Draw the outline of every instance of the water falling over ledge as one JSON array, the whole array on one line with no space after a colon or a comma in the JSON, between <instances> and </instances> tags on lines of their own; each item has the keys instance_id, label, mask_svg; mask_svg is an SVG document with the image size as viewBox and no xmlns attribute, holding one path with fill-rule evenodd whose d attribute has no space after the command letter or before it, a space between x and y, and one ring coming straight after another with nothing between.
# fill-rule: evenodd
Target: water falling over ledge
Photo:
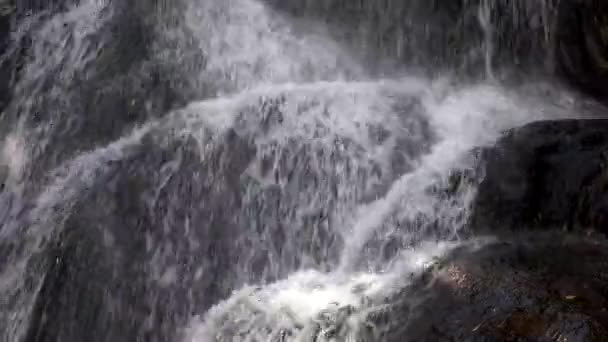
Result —
<instances>
[{"instance_id":1,"label":"water falling over ledge","mask_svg":"<svg viewBox=\"0 0 608 342\"><path fill-rule=\"evenodd\" d=\"M369 36L340 40L337 25L313 17L317 30L302 28L291 13L257 0L184 0L173 6L136 4L129 11L112 1L85 0L55 11L32 17L13 33L15 45L26 36L32 43L3 116L2 175L6 180L0 199L3 220L0 235L0 321L2 338L12 341L223 341L381 341L380 327L370 326L368 315L388 305L385 301L435 264L435 260L461 245L470 204L476 193L476 179L445 195L454 172L476 169L467 152L476 147L492 144L504 130L540 119L579 116L577 97L555 86L531 80L523 88L501 86L498 78L461 81L448 74L431 78L410 71L428 55L412 51L430 37L421 34L410 46L384 46L377 59L392 58L399 72L375 72L369 59L352 52L368 42ZM492 75L502 56L493 21L502 2L485 2L483 9L472 3L465 13L485 23L485 40L471 39L472 53L484 51L482 74ZM544 89L563 95L558 100L538 95ZM363 35L382 33L371 20ZM408 25L399 29L415 36L421 27L407 31ZM452 61L453 54L436 54ZM407 64L400 57L417 61Z\"/></svg>"}]
</instances>

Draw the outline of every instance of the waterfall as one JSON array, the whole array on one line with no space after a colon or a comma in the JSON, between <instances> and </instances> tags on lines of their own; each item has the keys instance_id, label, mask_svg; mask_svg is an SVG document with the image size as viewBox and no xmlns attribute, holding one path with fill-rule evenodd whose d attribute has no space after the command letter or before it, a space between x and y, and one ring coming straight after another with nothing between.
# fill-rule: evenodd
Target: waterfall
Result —
<instances>
[{"instance_id":1,"label":"waterfall","mask_svg":"<svg viewBox=\"0 0 608 342\"><path fill-rule=\"evenodd\" d=\"M108 0L83 0L23 14L12 33L12 44L0 61L18 58L22 64L12 86L11 100L3 110L0 164L4 189L0 196L0 336L7 341L245 341L380 341L382 329L369 318L384 308L387 298L407 285L439 256L463 243L469 207L479 178L461 183L448 194L454 173L476 171L470 149L492 143L505 130L537 119L570 117L580 100L557 86L530 79L520 86L507 87L497 82L501 50L496 12L513 5L509 24L523 31L530 26L551 46L551 18L557 1L466 1L421 23L421 18L403 17L404 23L390 28L397 14L413 9L424 14L431 2L412 1L412 8L402 8L397 1L359 1L334 20L340 1L331 1L189 0L122 3ZM469 75L463 82L452 62L461 57L472 65L481 60L487 79ZM455 50L442 51L427 39L446 35L463 40ZM363 18L358 30L351 30L349 18ZM456 19L452 33L440 26ZM440 72L419 72L424 63ZM560 94L553 103L546 91ZM376 49L373 40L385 44Z\"/></svg>"}]
</instances>

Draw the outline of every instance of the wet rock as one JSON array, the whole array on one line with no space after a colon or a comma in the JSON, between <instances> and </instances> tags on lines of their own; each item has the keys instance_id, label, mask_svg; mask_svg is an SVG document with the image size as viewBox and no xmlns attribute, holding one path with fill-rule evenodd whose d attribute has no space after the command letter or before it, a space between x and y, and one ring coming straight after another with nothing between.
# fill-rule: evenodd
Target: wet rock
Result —
<instances>
[{"instance_id":1,"label":"wet rock","mask_svg":"<svg viewBox=\"0 0 608 342\"><path fill-rule=\"evenodd\" d=\"M564 229L584 233L597 232L608 233L608 200L605 196L605 182L608 164L606 149L608 145L608 120L564 120L537 122L510 131L493 147L482 151L482 163L485 170L485 177L479 186L478 195L474 202L471 222L474 230L497 232L505 230L546 229Z\"/></svg>"},{"instance_id":2,"label":"wet rock","mask_svg":"<svg viewBox=\"0 0 608 342\"><path fill-rule=\"evenodd\" d=\"M30 183L35 183L42 175L78 153L109 143L128 132L136 125L165 114L176 105L178 98L169 81L169 71L155 59L153 42L157 23L157 1L149 2L137 1L127 5L122 2L111 2L94 15L108 16L96 30L84 33L78 32L79 21L86 20L83 13L73 14L75 1L20 1L6 29L20 33L9 39L0 33L0 53L4 46L10 52L0 60L0 80L0 109L5 109L1 119L0 136L5 136L16 130L17 123L21 122L38 146L31 153L37 164L26 170ZM0 16L0 32L4 31L5 17ZM65 45L44 43L56 40L65 40Z\"/></svg>"},{"instance_id":3,"label":"wet rock","mask_svg":"<svg viewBox=\"0 0 608 342\"><path fill-rule=\"evenodd\" d=\"M0 113L3 111L9 100L10 96L10 81L12 72L11 68L11 64L1 57L6 53L10 40L12 9L11 5L7 2L5 5L0 1Z\"/></svg>"},{"instance_id":4,"label":"wet rock","mask_svg":"<svg viewBox=\"0 0 608 342\"><path fill-rule=\"evenodd\" d=\"M551 284L551 290L555 292L559 296L574 303L582 304L591 309L600 309L607 307L606 302L606 298L584 280L573 278L564 277L557 280Z\"/></svg>"},{"instance_id":5,"label":"wet rock","mask_svg":"<svg viewBox=\"0 0 608 342\"><path fill-rule=\"evenodd\" d=\"M369 67L389 68L403 62L429 69L445 67L447 65L460 67L472 64L479 66L479 59L475 57L476 61L469 61L465 51L473 51L481 41L481 31L477 23L476 14L477 10L476 3L469 4L460 0L447 2L439 1L379 1L367 0L356 2L341 0L317 1L292 1L264 0L268 3L295 18L307 20L318 20L330 25L330 32L344 44L351 46L356 56L372 61Z\"/></svg>"},{"instance_id":6,"label":"wet rock","mask_svg":"<svg viewBox=\"0 0 608 342\"><path fill-rule=\"evenodd\" d=\"M593 95L604 102L608 101L608 6L605 1L593 0L585 0L581 1L562 1L557 19L555 55L557 62L558 72L573 84L586 93Z\"/></svg>"},{"instance_id":7,"label":"wet rock","mask_svg":"<svg viewBox=\"0 0 608 342\"><path fill-rule=\"evenodd\" d=\"M548 323L545 318L538 314L522 311L516 311L508 317L505 321L501 322L498 327L501 331L502 334L529 338L539 338L543 336L548 327Z\"/></svg>"},{"instance_id":8,"label":"wet rock","mask_svg":"<svg viewBox=\"0 0 608 342\"><path fill-rule=\"evenodd\" d=\"M574 302L553 290L565 276L580 284L586 281L603 300L608 291L608 281L597 279L596 274L608 272L608 265L605 261L607 241L554 234L541 234L517 236L502 242L492 242L479 249L460 248L442 259L440 268L435 268L400 294L387 300L388 309L383 313L391 319L387 322L378 321L381 331L386 331L377 339L383 341L552 341L601 341L608 338L606 322L602 317L601 310Z\"/></svg>"},{"instance_id":9,"label":"wet rock","mask_svg":"<svg viewBox=\"0 0 608 342\"><path fill-rule=\"evenodd\" d=\"M269 4L297 18L322 21L329 24L331 33L343 42L352 46L355 52L376 62L380 60L384 61L380 69L402 62L419 66L433 72L448 67L465 75L478 76L486 72L486 61L494 70L495 74L511 74L514 69L526 76L532 74L557 75L585 93L593 95L604 102L608 101L608 4L601 0L535 1L518 0L508 1L412 1L406 2L393 0L379 1L364 0L356 3L344 0L308 1L286 0L266 0Z\"/></svg>"},{"instance_id":10,"label":"wet rock","mask_svg":"<svg viewBox=\"0 0 608 342\"><path fill-rule=\"evenodd\" d=\"M448 67L464 76L472 75L479 76L486 72L486 61L498 75L502 71L511 72L513 68L525 70L528 77L530 73L553 73L555 54L559 62L565 62L580 54L580 49L587 50L583 35L575 35L592 23L602 1L545 1L532 2L523 0L503 1L464 1L458 0L447 2L434 0L405 2L396 0L377 1L365 0L355 3L345 0L308 1L286 0L264 0L277 8L296 17L323 21L329 24L331 32L343 42L355 46L355 51L375 61L382 60L384 69L392 63L403 62L423 67L433 73ZM581 80L593 80L592 71L578 72L581 67L585 68L594 65L580 58L567 64L574 77ZM594 35L603 32L594 27ZM539 65L547 66L542 70Z\"/></svg>"},{"instance_id":11,"label":"wet rock","mask_svg":"<svg viewBox=\"0 0 608 342\"><path fill-rule=\"evenodd\" d=\"M234 213L240 206L238 179L251 158L252 149L246 142L233 134L217 137L217 144L207 148L203 161L196 141L187 138L164 142L162 138L148 136L123 159L114 162L107 173L85 192L66 219L65 228L53 238L49 249L30 263L36 273L43 270L44 278L34 306L25 342L128 341L174 341L192 315L202 312L242 284L237 283L238 270L234 270L239 250L234 246L242 231L237 229Z\"/></svg>"}]
</instances>

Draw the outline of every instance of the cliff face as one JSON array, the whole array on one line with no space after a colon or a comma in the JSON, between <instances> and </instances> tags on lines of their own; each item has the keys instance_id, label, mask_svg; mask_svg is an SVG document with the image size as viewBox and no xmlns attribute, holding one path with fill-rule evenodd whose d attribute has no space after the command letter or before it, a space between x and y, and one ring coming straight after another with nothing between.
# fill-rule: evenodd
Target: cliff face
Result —
<instances>
[{"instance_id":1,"label":"cliff face","mask_svg":"<svg viewBox=\"0 0 608 342\"><path fill-rule=\"evenodd\" d=\"M575 86L605 102L608 96L608 5L605 1L593 0L586 1L564 1L558 19L558 27L555 51L558 63L558 73Z\"/></svg>"},{"instance_id":2,"label":"cliff face","mask_svg":"<svg viewBox=\"0 0 608 342\"><path fill-rule=\"evenodd\" d=\"M547 76L556 76L571 83L575 87L604 101L608 94L608 6L605 1L597 0L540 1L512 0L437 1L423 0L416 1L376 0L349 1L345 0L289 0L285 1L265 0L279 10L304 20L322 20L332 27L334 33L350 45L355 53L375 61L379 58L388 63L404 63L421 69L432 74L446 71L476 77L487 72L490 67L496 77L517 77L517 72L532 73Z\"/></svg>"},{"instance_id":3,"label":"cliff face","mask_svg":"<svg viewBox=\"0 0 608 342\"><path fill-rule=\"evenodd\" d=\"M486 175L480 185L478 195L475 201L472 225L477 229L483 231L496 231L502 229L519 231L530 229L562 229L567 231L608 233L608 204L605 193L608 189L608 163L606 151L608 144L608 120L565 120L564 121L538 122L508 132L495 146L482 152L482 161Z\"/></svg>"},{"instance_id":4,"label":"cliff face","mask_svg":"<svg viewBox=\"0 0 608 342\"><path fill-rule=\"evenodd\" d=\"M8 48L10 40L11 24L11 8L6 4L0 3L0 56L3 56ZM9 99L10 89L10 82L12 71L9 63L5 59L0 57L0 111L2 111Z\"/></svg>"},{"instance_id":5,"label":"cliff face","mask_svg":"<svg viewBox=\"0 0 608 342\"><path fill-rule=\"evenodd\" d=\"M380 71L394 65L406 64L432 74L447 71L469 77L477 77L487 72L487 66L499 77L513 74L514 70L559 77L569 82L577 88L602 100L608 96L608 5L602 0L573 0L565 1L545 0L532 2L523 0L424 1L365 0L361 1L327 0L288 1L264 0L279 11L295 19L323 21L330 26L331 34L338 37L357 56L375 62L368 65L381 63ZM157 10L168 13L171 6L182 6L179 1L171 5L161 0L148 2L136 1L120 10L122 16L132 16L121 29L120 39L133 45L134 57L143 58L141 54L145 48L146 34L151 30L141 25L143 16L132 14ZM63 0L47 1L18 1L6 0L0 3L0 51L6 46L7 34L29 15L51 8L58 12L74 1ZM8 91L7 84L0 88L3 94ZM11 68L4 67L1 72L9 72ZM5 85L11 77L3 77Z\"/></svg>"},{"instance_id":6,"label":"cliff face","mask_svg":"<svg viewBox=\"0 0 608 342\"><path fill-rule=\"evenodd\" d=\"M553 341L606 341L608 337L608 229L608 180L608 120L562 120L536 122L510 130L493 146L475 150L479 163L477 172L458 174L454 180L455 186L482 175L473 207L469 229L473 236L492 236L489 240L474 238L428 267L427 271L410 286L387 300L387 310L370 315L370 320L384 328L383 341ZM404 317L390 323L388 317Z\"/></svg>"}]
</instances>

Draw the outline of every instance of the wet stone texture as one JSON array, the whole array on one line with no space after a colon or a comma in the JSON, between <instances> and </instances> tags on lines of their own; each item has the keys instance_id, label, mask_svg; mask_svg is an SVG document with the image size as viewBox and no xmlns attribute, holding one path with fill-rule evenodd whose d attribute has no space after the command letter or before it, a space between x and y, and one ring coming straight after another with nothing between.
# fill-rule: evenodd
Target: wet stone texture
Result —
<instances>
[{"instance_id":1,"label":"wet stone texture","mask_svg":"<svg viewBox=\"0 0 608 342\"><path fill-rule=\"evenodd\" d=\"M471 174L457 173L453 182L469 182L472 174L483 175L473 204L468 234L498 236L500 240L478 248L462 247L435 262L426 273L398 295L387 299L388 309L369 316L379 328L381 341L533 341L608 341L608 263L606 231L606 190L608 120L565 120L537 122L508 131L493 147L475 150L472 155L480 161L478 169Z\"/></svg>"},{"instance_id":2,"label":"wet stone texture","mask_svg":"<svg viewBox=\"0 0 608 342\"><path fill-rule=\"evenodd\" d=\"M169 341L174 339L179 330L192 315L206 309L219 298L226 297L235 280L229 277L239 272L230 270L235 265L237 229L232 211L239 207L238 179L252 152L245 142L228 133L207 153L204 162L199 156L196 143L190 139L161 144L150 136L127 157L114 163L109 172L81 198L67 220L65 228L53 239L52 248L44 254L46 271L30 323L30 329L25 341ZM183 207L184 202L194 207ZM223 170L217 173L210 170Z\"/></svg>"},{"instance_id":3,"label":"wet stone texture","mask_svg":"<svg viewBox=\"0 0 608 342\"><path fill-rule=\"evenodd\" d=\"M601 0L583 0L581 1L562 1L557 23L555 53L558 64L558 71L564 78L583 91L594 96L605 103L608 101L608 4Z\"/></svg>"},{"instance_id":4,"label":"wet stone texture","mask_svg":"<svg viewBox=\"0 0 608 342\"><path fill-rule=\"evenodd\" d=\"M390 308L380 316L391 317L390 324L380 324L386 328L379 340L386 341L535 341L605 341L608 337L608 310L607 306L608 290L607 240L589 239L552 233L550 234L520 235L503 242L495 242L476 250L462 248L440 260L416 283L402 292L396 301L392 297L388 300Z\"/></svg>"},{"instance_id":5,"label":"wet stone texture","mask_svg":"<svg viewBox=\"0 0 608 342\"><path fill-rule=\"evenodd\" d=\"M0 113L3 111L10 98L10 81L12 73L11 67L12 65L4 58L0 57ZM11 21L11 16L8 8L4 9L0 6L0 56L3 56L6 52L9 46L10 41Z\"/></svg>"},{"instance_id":6,"label":"wet stone texture","mask_svg":"<svg viewBox=\"0 0 608 342\"><path fill-rule=\"evenodd\" d=\"M494 146L482 152L482 166L485 171L485 177L481 183L473 209L474 213L471 219L473 230L486 232L550 229L556 229L586 233L598 232L606 234L608 225L608 203L605 195L608 170L608 120L564 120L558 121L537 122L510 131Z\"/></svg>"},{"instance_id":7,"label":"wet stone texture","mask_svg":"<svg viewBox=\"0 0 608 342\"><path fill-rule=\"evenodd\" d=\"M201 313L247 281L262 282L262 273L270 257L263 251L247 266L239 264L248 247L240 234L265 226L271 238L267 248L298 267L305 262L283 251L290 242L299 250L310 251L313 266L323 260L338 258L318 252L340 243L327 224L337 191L328 194L330 205L302 220L302 226L319 227L320 238L285 234L289 222L279 220L281 209L290 210L290 196L277 186L261 189L255 200L243 204L243 174L256 152L250 142L229 131L201 152L199 142L189 138L167 142L151 133L122 157L110 162L103 174L82 193L45 250L32 258L24 292L36 297L24 342L172 341L179 339L178 332L192 316ZM534 123L508 132L496 146L480 151L485 176L473 206L472 231L504 234L506 240L473 250L464 247L436 262L431 269L398 295L387 299L387 308L369 315L380 329L379 341L606 341L608 337L608 245L600 233L608 233L608 153L608 120ZM136 125L161 116L184 101L170 83L170 72L152 58L153 28L147 20L153 7L140 2L114 2L118 13L95 39L110 41L95 59L97 73L84 73L88 76L59 83L54 68L33 82L51 83L65 91L60 97L47 92L36 98L33 112L45 112L48 116L33 116L27 125L46 127L54 114L70 113L43 137L53 147L43 154L29 176L31 181L82 151L95 149L124 135ZM601 97L606 91L605 40L601 13L588 6L570 11L571 2L560 9L559 25L573 30L556 32L559 66L579 87ZM303 143L302 156L294 152L302 147L295 143L292 150L287 149L273 178L294 186L294 191L328 189L344 174L318 173L316 177L332 180L321 184L303 165L308 165L307 156L318 152ZM443 29L454 27L463 4L431 1L416 13L433 13L430 54L459 62L458 52L444 43L455 36ZM28 45L26 40L12 59L0 58L0 113L9 104ZM430 147L425 142L403 139L396 141L398 153L390 159L394 177L411 170L409 156L418 156ZM391 2L395 6L364 15L364 7L350 9L373 28L380 23L378 13L390 12L399 19L408 7ZM0 56L6 50L15 15L0 6ZM23 111L17 102L2 115L2 133L8 133ZM404 35L390 27L371 29L373 41L397 40ZM0 264L5 265L22 246L11 240L8 246L0 245ZM17 15L43 7L41 1L20 1ZM481 37L477 26L458 27L465 37L475 34L474 46ZM521 235L523 230L551 230L575 231L578 237L559 232ZM385 44L386 54L409 54L397 44ZM283 121L279 112L261 123L268 128ZM419 128L425 141L434 139L423 122ZM388 138L380 128L371 134L380 143ZM52 1L47 5L61 11L67 1ZM426 18L420 26L410 21L404 28L429 28ZM475 8L466 13L467 22L477 22ZM241 267L249 267L254 279L245 279ZM591 13L597 14L597 21L580 21ZM344 157L337 153L327 158L334 163ZM529 40L518 45L521 51L531 44ZM234 214L245 207L247 215ZM249 214L260 221L252 225ZM346 15L346 23L358 16ZM273 276L284 276L288 268ZM33 289L39 279L41 290Z\"/></svg>"}]
</instances>

